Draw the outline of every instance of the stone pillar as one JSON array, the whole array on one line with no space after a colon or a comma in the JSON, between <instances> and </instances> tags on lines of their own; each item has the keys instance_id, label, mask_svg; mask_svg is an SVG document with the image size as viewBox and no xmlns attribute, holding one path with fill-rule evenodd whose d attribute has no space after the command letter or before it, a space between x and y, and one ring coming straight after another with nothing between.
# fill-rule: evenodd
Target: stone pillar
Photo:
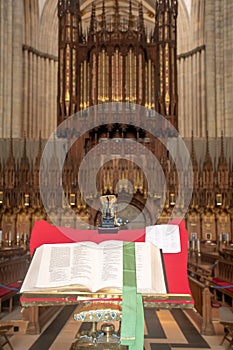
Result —
<instances>
[{"instance_id":1,"label":"stone pillar","mask_svg":"<svg viewBox=\"0 0 233 350\"><path fill-rule=\"evenodd\" d=\"M233 23L232 19L233 13L233 1L224 1L224 16L223 20L225 25L224 28L224 36L223 40L224 44L224 94L225 101L224 106L225 113L224 117L225 125L225 131L224 136L232 137L233 129L233 120L232 116L233 104L232 94L233 86L233 39L232 35L233 27ZM221 4L221 0L220 1Z\"/></svg>"},{"instance_id":2,"label":"stone pillar","mask_svg":"<svg viewBox=\"0 0 233 350\"><path fill-rule=\"evenodd\" d=\"M188 91L187 86L188 78L187 80L188 74L188 57L184 58L184 75L185 79L184 86L183 97L185 102L184 109L184 116L185 120L184 125L184 135L190 135L189 130L189 117L190 117L188 113L188 107L189 103L188 96Z\"/></svg>"},{"instance_id":3,"label":"stone pillar","mask_svg":"<svg viewBox=\"0 0 233 350\"><path fill-rule=\"evenodd\" d=\"M200 114L201 96L200 79L200 56L201 54L199 50L196 54L195 58L196 64L197 77L196 84L196 120L197 134L199 137L200 131Z\"/></svg>"},{"instance_id":4,"label":"stone pillar","mask_svg":"<svg viewBox=\"0 0 233 350\"><path fill-rule=\"evenodd\" d=\"M35 138L35 134L37 131L37 114L36 112L37 102L38 104L37 99L38 94L37 91L38 82L37 71L37 56L33 51L32 60L32 106L31 123L30 138Z\"/></svg>"},{"instance_id":5,"label":"stone pillar","mask_svg":"<svg viewBox=\"0 0 233 350\"><path fill-rule=\"evenodd\" d=\"M200 88L201 100L201 108L200 115L201 125L198 137L205 137L206 133L207 125L206 121L207 119L206 112L207 114L206 107L206 81L205 77L206 67L206 58L205 60L206 55L206 51L202 49L201 54L201 84Z\"/></svg>"},{"instance_id":6,"label":"stone pillar","mask_svg":"<svg viewBox=\"0 0 233 350\"><path fill-rule=\"evenodd\" d=\"M25 132L27 136L27 128L28 104L28 78L29 80L28 73L28 59L29 53L28 55L28 50L24 49L23 54L23 95L23 101L22 106L23 104L22 119L22 129L23 133Z\"/></svg>"},{"instance_id":7,"label":"stone pillar","mask_svg":"<svg viewBox=\"0 0 233 350\"><path fill-rule=\"evenodd\" d=\"M216 1L210 0L205 0L205 32L206 54L206 95L207 107L206 105L207 111L207 129L210 137L216 137L217 133L216 126L216 93L215 66L216 62L215 49L215 5Z\"/></svg>"},{"instance_id":8,"label":"stone pillar","mask_svg":"<svg viewBox=\"0 0 233 350\"><path fill-rule=\"evenodd\" d=\"M183 58L180 58L178 61L177 67L178 69L178 90L181 92L185 91L184 90L183 82L184 82L183 62L184 62ZM178 115L183 116L184 114L183 105L184 107L184 100L185 99L181 98L179 100L179 111ZM179 130L181 134L182 136L183 134L183 129L184 127L183 122L183 118L178 118L179 120Z\"/></svg>"},{"instance_id":9,"label":"stone pillar","mask_svg":"<svg viewBox=\"0 0 233 350\"><path fill-rule=\"evenodd\" d=\"M0 107L0 120L3 121L4 115L4 69L4 13L5 3L4 1L0 1L0 33L1 37L0 44ZM1 139L4 135L3 134L3 123L1 123L0 126L0 137Z\"/></svg>"},{"instance_id":10,"label":"stone pillar","mask_svg":"<svg viewBox=\"0 0 233 350\"><path fill-rule=\"evenodd\" d=\"M33 53L30 49L29 51L28 56L28 107L28 115L26 116L27 120L27 137L31 137L32 123L33 107L32 109L33 97L33 81L32 83L33 75L33 65L32 67L33 59Z\"/></svg>"},{"instance_id":11,"label":"stone pillar","mask_svg":"<svg viewBox=\"0 0 233 350\"><path fill-rule=\"evenodd\" d=\"M197 56L197 52L195 52L192 56L192 71L191 73L193 78L192 97L192 114L194 129L194 136L196 136L198 132L198 121L197 106L198 103L197 98L197 64L196 60Z\"/></svg>"},{"instance_id":12,"label":"stone pillar","mask_svg":"<svg viewBox=\"0 0 233 350\"><path fill-rule=\"evenodd\" d=\"M216 48L215 52L216 60L216 98L217 96L216 105L216 113L217 119L216 117L217 129L217 136L220 137L221 135L221 131L225 129L224 124L224 94L225 92L223 88L224 80L224 68L223 64L224 62L223 58L224 54L223 46L224 42L223 32L224 28L223 13L222 15L223 9L222 2L221 0L217 0L215 10L215 40Z\"/></svg>"},{"instance_id":13,"label":"stone pillar","mask_svg":"<svg viewBox=\"0 0 233 350\"><path fill-rule=\"evenodd\" d=\"M12 17L13 15L12 28L12 64L12 93L11 97L12 111L11 120L12 126L12 136L18 138L22 137L21 122L22 124L22 99L23 95L22 93L23 73L23 54L22 50L23 32L23 0L13 0L12 6L13 10Z\"/></svg>"},{"instance_id":14,"label":"stone pillar","mask_svg":"<svg viewBox=\"0 0 233 350\"><path fill-rule=\"evenodd\" d=\"M13 48L13 43L12 39L13 35L12 30L13 29L12 24L12 0L6 0L1 3L4 3L3 7L3 12L4 16L3 21L3 31L1 34L1 41L3 41L3 52L1 52L1 57L3 61L3 66L2 64L3 72L3 105L1 106L3 113L3 117L1 127L2 125L2 137L7 138L11 137L11 128L12 106L12 70Z\"/></svg>"}]
</instances>

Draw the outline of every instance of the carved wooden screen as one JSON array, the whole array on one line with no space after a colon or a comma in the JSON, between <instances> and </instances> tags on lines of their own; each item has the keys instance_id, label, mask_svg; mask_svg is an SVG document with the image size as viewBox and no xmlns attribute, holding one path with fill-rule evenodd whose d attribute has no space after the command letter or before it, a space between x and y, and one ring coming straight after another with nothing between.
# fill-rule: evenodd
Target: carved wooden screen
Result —
<instances>
[{"instance_id":1,"label":"carved wooden screen","mask_svg":"<svg viewBox=\"0 0 233 350\"><path fill-rule=\"evenodd\" d=\"M105 102L133 102L154 109L164 115L177 127L177 120L176 47L176 28L177 2L167 2L155 1L154 28L148 29L144 21L144 10L141 3L132 5L132 1L129 1L128 13L124 4L124 15L120 14L121 3L117 1L112 1L112 6L105 8L105 2L93 1L89 26L83 30L82 13L78 0L66 1L59 1L59 45L58 88L58 124L71 115L90 106Z\"/></svg>"}]
</instances>

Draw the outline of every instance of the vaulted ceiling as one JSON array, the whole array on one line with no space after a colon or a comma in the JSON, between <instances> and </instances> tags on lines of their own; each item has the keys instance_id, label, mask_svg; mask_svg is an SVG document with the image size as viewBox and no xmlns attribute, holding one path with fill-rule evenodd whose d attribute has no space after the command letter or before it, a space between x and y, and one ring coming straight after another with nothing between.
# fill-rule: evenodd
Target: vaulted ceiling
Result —
<instances>
[{"instance_id":1,"label":"vaulted ceiling","mask_svg":"<svg viewBox=\"0 0 233 350\"><path fill-rule=\"evenodd\" d=\"M152 9L154 5L154 1L152 0L142 0L142 2L143 6L149 9L149 12L152 6ZM193 0L181 0L186 7L188 12L190 12L191 5L191 1ZM41 12L42 14L45 3L49 1L50 0L39 0L39 4L40 14ZM81 6L86 8L93 0L80 0L80 2ZM137 2L139 1L134 1L134 3ZM126 0L125 3L127 4Z\"/></svg>"},{"instance_id":2,"label":"vaulted ceiling","mask_svg":"<svg viewBox=\"0 0 233 350\"><path fill-rule=\"evenodd\" d=\"M57 10L58 0L38 0L34 0L34 4L37 1L38 11L40 27L40 46L41 50L47 51L55 55L57 51L57 27L58 29ZM191 2L194 0L178 0L178 51L183 52L183 43L189 41L189 28L190 24ZM151 29L154 23L154 8L155 0L132 0L132 9L136 19L138 15L138 5L142 2L144 13L144 21L149 30ZM89 24L93 0L80 0L80 4L82 15L82 19L83 27L88 26ZM129 1L123 0L118 0L120 8L120 15L128 17ZM114 0L105 0L106 13L112 14L114 8ZM103 0L95 0L96 10L97 17L102 11L102 6Z\"/></svg>"}]
</instances>

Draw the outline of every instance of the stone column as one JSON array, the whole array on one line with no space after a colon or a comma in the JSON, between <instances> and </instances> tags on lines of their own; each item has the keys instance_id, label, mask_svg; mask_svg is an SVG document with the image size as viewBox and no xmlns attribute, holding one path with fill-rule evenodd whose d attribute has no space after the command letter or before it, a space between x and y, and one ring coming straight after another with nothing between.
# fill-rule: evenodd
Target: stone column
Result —
<instances>
[{"instance_id":1,"label":"stone column","mask_svg":"<svg viewBox=\"0 0 233 350\"><path fill-rule=\"evenodd\" d=\"M194 137L197 135L198 131L198 117L199 117L197 113L197 102L198 104L197 97L197 66L196 62L197 52L196 52L191 56L192 58L192 73L191 71L193 83L192 92L192 98L191 96L192 104L192 115L193 123Z\"/></svg>"},{"instance_id":2,"label":"stone column","mask_svg":"<svg viewBox=\"0 0 233 350\"><path fill-rule=\"evenodd\" d=\"M4 136L3 132L4 132L3 128L4 108L4 63L4 32L5 34L4 27L4 9L6 4L4 1L0 1L0 33L1 37L0 44L0 120L2 121L0 124L0 138L3 138Z\"/></svg>"},{"instance_id":3,"label":"stone column","mask_svg":"<svg viewBox=\"0 0 233 350\"><path fill-rule=\"evenodd\" d=\"M224 71L224 90L225 104L224 106L225 114L224 118L225 122L225 136L232 137L233 129L233 119L232 117L233 105L232 93L233 87L233 39L232 35L233 27L232 19L233 13L233 1L225 1L224 4L224 25L225 23L224 30Z\"/></svg>"},{"instance_id":4,"label":"stone column","mask_svg":"<svg viewBox=\"0 0 233 350\"><path fill-rule=\"evenodd\" d=\"M201 137L205 137L206 133L207 124L206 119L207 121L206 98L206 81L205 77L206 67L206 58L205 60L206 55L206 51L204 50L202 50L201 55L201 85L200 89L201 97L201 115L200 113L201 126L199 136Z\"/></svg>"},{"instance_id":5,"label":"stone column","mask_svg":"<svg viewBox=\"0 0 233 350\"><path fill-rule=\"evenodd\" d=\"M216 32L215 38L216 44L216 87L217 103L216 107L217 119L217 136L220 137L221 135L221 131L225 130L224 115L224 102L225 98L224 83L224 52L223 48L224 40L224 29L223 8L221 0L217 0L216 3L215 16L216 20L216 24L215 28Z\"/></svg>"},{"instance_id":6,"label":"stone column","mask_svg":"<svg viewBox=\"0 0 233 350\"><path fill-rule=\"evenodd\" d=\"M184 60L184 84L183 97L182 97L184 100L184 135L190 135L188 131L189 130L188 125L188 121L190 117L188 113L188 103L189 105L188 95L187 91L188 91L187 87L187 83L188 79L187 80L188 74L188 57L185 57Z\"/></svg>"},{"instance_id":7,"label":"stone column","mask_svg":"<svg viewBox=\"0 0 233 350\"><path fill-rule=\"evenodd\" d=\"M196 81L196 117L197 133L196 135L200 136L200 113L201 97L200 80L200 51L198 51L195 56L197 76Z\"/></svg>"},{"instance_id":8,"label":"stone column","mask_svg":"<svg viewBox=\"0 0 233 350\"><path fill-rule=\"evenodd\" d=\"M22 50L23 30L23 0L13 0L12 6L13 10L12 17L13 15L12 26L12 93L11 97L12 111L11 120L12 118L12 136L18 138L22 137L22 132L21 128L22 120L22 100L23 96L22 92L23 74L23 54Z\"/></svg>"},{"instance_id":9,"label":"stone column","mask_svg":"<svg viewBox=\"0 0 233 350\"><path fill-rule=\"evenodd\" d=\"M37 131L37 115L36 111L37 103L37 89L38 83L37 74L37 53L36 55L33 51L32 60L32 106L31 125L31 132L30 136L31 138L35 138L35 134Z\"/></svg>"},{"instance_id":10,"label":"stone column","mask_svg":"<svg viewBox=\"0 0 233 350\"><path fill-rule=\"evenodd\" d=\"M184 114L184 100L182 94L181 96L180 93L184 94L183 93L184 89L183 81L184 82L183 62L184 62L183 58L180 58L178 61L177 65L178 71L178 95L179 97L180 94L179 102L179 111L178 115L179 124L179 133L180 131L181 135L184 135L184 131L183 118L180 118L179 116L183 116Z\"/></svg>"},{"instance_id":11,"label":"stone column","mask_svg":"<svg viewBox=\"0 0 233 350\"><path fill-rule=\"evenodd\" d=\"M187 88L186 86L187 92L187 103L188 101L186 114L187 128L187 134L190 135L193 127L193 123L192 106L192 87L191 89L188 87L192 86L193 78L193 72L192 57L193 56L189 55L186 60L187 72L187 81L186 79Z\"/></svg>"},{"instance_id":12,"label":"stone column","mask_svg":"<svg viewBox=\"0 0 233 350\"><path fill-rule=\"evenodd\" d=\"M215 49L215 5L216 1L210 0L206 0L205 5L205 32L206 54L206 91L207 97L206 95L207 107L207 128L209 133L209 137L215 137L217 132L216 127L216 91L215 66L216 62Z\"/></svg>"},{"instance_id":13,"label":"stone column","mask_svg":"<svg viewBox=\"0 0 233 350\"><path fill-rule=\"evenodd\" d=\"M13 77L12 72L13 47L12 17L13 17L12 13L13 1L11 0L5 0L4 3L4 29L2 35L4 36L1 38L3 41L3 51L2 55L3 59L3 72L4 76L3 89L3 103L2 107L3 111L3 119L2 121L3 137L10 137L12 129L11 130L12 112L12 94L13 96L12 87L12 81Z\"/></svg>"},{"instance_id":14,"label":"stone column","mask_svg":"<svg viewBox=\"0 0 233 350\"><path fill-rule=\"evenodd\" d=\"M32 126L33 106L32 108L33 100L33 53L30 49L28 56L28 102L28 115L26 116L27 120L27 137L31 137Z\"/></svg>"},{"instance_id":15,"label":"stone column","mask_svg":"<svg viewBox=\"0 0 233 350\"><path fill-rule=\"evenodd\" d=\"M28 64L28 55L29 57L28 51L26 48L23 52L23 98L22 105L23 110L22 115L22 132L27 134L27 126L28 104L28 88L29 84L28 83L29 79Z\"/></svg>"}]
</instances>

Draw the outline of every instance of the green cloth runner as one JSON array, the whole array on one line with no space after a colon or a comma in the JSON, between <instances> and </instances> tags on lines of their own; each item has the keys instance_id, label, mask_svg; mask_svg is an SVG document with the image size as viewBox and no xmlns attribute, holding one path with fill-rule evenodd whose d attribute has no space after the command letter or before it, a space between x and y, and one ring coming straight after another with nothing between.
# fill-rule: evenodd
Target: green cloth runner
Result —
<instances>
[{"instance_id":1,"label":"green cloth runner","mask_svg":"<svg viewBox=\"0 0 233 350\"><path fill-rule=\"evenodd\" d=\"M131 242L123 242L123 278L122 313L121 338L121 345L128 345L129 350L143 350L144 346L144 316L142 298L141 294L137 293L136 274L135 243Z\"/></svg>"}]
</instances>

